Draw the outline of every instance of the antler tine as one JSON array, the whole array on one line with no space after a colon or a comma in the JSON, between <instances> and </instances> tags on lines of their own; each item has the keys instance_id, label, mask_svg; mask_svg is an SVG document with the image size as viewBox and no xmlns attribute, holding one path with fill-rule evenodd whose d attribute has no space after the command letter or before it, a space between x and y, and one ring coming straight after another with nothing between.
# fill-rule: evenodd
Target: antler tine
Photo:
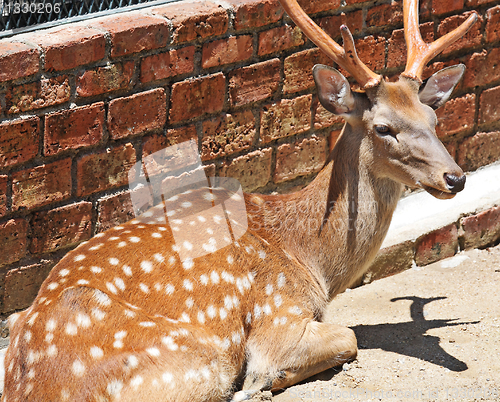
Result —
<instances>
[{"instance_id":1,"label":"antler tine","mask_svg":"<svg viewBox=\"0 0 500 402\"><path fill-rule=\"evenodd\" d=\"M347 26L342 25L341 32L344 42L344 48L339 45L328 35L305 13L296 0L279 0L286 12L295 23L306 35L315 44L329 57L336 63L350 73L363 88L373 87L379 84L382 78L381 76L375 73L366 66L359 58L356 51L353 38Z\"/></svg>"},{"instance_id":2,"label":"antler tine","mask_svg":"<svg viewBox=\"0 0 500 402\"><path fill-rule=\"evenodd\" d=\"M428 44L423 41L419 28L418 4L418 0L409 0L403 2L404 28L405 40L407 44L407 62L405 70L401 75L420 81L425 67L428 62L447 47L464 35L476 21L478 17L475 12L464 22L457 28L433 42Z\"/></svg>"}]
</instances>

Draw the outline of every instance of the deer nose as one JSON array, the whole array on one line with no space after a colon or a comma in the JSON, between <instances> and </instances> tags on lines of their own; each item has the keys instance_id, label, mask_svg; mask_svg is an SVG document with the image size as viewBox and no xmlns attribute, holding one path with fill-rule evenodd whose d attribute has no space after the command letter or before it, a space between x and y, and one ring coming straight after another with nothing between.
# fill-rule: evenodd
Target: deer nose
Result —
<instances>
[{"instance_id":1,"label":"deer nose","mask_svg":"<svg viewBox=\"0 0 500 402\"><path fill-rule=\"evenodd\" d=\"M459 177L455 176L457 175L445 173L444 176L445 181L450 192L455 193L457 193L463 190L465 185L466 180L466 176L463 174Z\"/></svg>"}]
</instances>

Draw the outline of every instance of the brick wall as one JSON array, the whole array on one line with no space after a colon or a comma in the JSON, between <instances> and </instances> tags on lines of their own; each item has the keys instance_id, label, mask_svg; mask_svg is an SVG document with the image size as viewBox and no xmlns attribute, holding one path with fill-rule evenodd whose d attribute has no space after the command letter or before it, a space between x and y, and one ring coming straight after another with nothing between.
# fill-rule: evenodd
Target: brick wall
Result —
<instances>
[{"instance_id":1,"label":"brick wall","mask_svg":"<svg viewBox=\"0 0 500 402\"><path fill-rule=\"evenodd\" d=\"M95 234L132 217L126 172L137 160L167 145L193 138L198 141L201 157L210 173L237 177L247 191L289 190L310 180L322 165L343 123L318 105L310 69L317 63L329 63L288 19L276 0L215 0L211 2L183 2L101 18L0 40L0 314L28 306L51 267L69 250ZM468 69L454 99L439 111L439 136L462 167L469 172L500 158L500 0L421 0L421 27L425 39L437 38L462 22L471 10L477 10L481 18L467 36L436 59L425 74L461 61ZM340 23L345 20L353 31L361 58L376 71L392 78L403 70L405 61L401 1L303 0L306 9L326 31L338 40Z\"/></svg>"}]
</instances>

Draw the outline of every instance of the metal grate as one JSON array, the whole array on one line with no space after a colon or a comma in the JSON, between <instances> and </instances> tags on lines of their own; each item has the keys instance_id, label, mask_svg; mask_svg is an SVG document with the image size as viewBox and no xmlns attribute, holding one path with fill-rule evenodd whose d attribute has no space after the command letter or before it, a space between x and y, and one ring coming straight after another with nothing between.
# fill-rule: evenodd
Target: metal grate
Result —
<instances>
[{"instance_id":1,"label":"metal grate","mask_svg":"<svg viewBox=\"0 0 500 402\"><path fill-rule=\"evenodd\" d=\"M180 0L166 0L162 1L154 0L0 0L0 37L12 35L18 33L60 24L67 22L84 19L111 13L125 11L149 6L152 4L144 4L149 3L161 4Z\"/></svg>"}]
</instances>

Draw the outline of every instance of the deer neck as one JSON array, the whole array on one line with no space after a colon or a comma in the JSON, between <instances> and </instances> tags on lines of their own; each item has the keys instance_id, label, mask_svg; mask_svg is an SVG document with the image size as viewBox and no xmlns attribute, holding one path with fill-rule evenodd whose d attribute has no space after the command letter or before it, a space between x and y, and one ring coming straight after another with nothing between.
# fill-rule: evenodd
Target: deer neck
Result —
<instances>
[{"instance_id":1,"label":"deer neck","mask_svg":"<svg viewBox=\"0 0 500 402\"><path fill-rule=\"evenodd\" d=\"M381 245L389 227L393 212L401 193L402 185L389 179L376 177L369 162L370 145L364 142L366 137L358 134L351 126L346 125L326 165L313 182L299 192L287 195L249 196L251 227L257 228L263 238L268 237L309 271L330 299L357 281L369 267ZM252 213L257 210L261 211L258 217Z\"/></svg>"}]
</instances>

